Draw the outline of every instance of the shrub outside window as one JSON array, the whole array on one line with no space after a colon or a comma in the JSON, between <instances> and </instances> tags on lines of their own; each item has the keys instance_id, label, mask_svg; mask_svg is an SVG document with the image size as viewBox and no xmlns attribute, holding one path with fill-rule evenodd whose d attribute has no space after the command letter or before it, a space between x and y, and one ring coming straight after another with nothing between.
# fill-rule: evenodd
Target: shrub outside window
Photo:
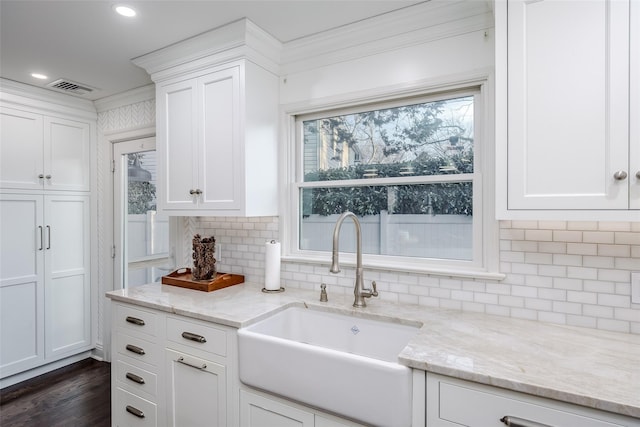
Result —
<instances>
[{"instance_id":1,"label":"shrub outside window","mask_svg":"<svg viewBox=\"0 0 640 427\"><path fill-rule=\"evenodd\" d=\"M481 145L476 124L479 116L480 90L473 89L332 111L296 116L297 173L292 195L298 202L294 252L300 256L331 252L333 229L338 216L347 210L357 215L362 225L363 251L371 263L397 260L415 264L459 264L474 267L482 266L482 183L477 153ZM355 231L350 222L345 222L340 241L340 252L355 252Z\"/></svg>"}]
</instances>

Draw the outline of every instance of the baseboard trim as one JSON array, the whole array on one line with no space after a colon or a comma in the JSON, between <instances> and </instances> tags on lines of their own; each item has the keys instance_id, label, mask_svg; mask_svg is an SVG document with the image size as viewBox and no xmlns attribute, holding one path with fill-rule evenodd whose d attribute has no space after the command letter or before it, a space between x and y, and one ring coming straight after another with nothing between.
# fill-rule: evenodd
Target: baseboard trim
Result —
<instances>
[{"instance_id":1,"label":"baseboard trim","mask_svg":"<svg viewBox=\"0 0 640 427\"><path fill-rule=\"evenodd\" d=\"M92 351L89 350L45 365L4 378L0 380L0 389L2 389L52 371L82 360L92 357Z\"/></svg>"}]
</instances>

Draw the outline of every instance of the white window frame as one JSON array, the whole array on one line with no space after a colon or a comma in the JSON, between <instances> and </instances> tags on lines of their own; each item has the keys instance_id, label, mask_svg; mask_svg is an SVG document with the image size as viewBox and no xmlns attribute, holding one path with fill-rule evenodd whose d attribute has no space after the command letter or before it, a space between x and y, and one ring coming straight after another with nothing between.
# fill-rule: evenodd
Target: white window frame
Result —
<instances>
[{"instance_id":1,"label":"white window frame","mask_svg":"<svg viewBox=\"0 0 640 427\"><path fill-rule=\"evenodd\" d=\"M498 224L495 218L494 141L492 75L475 76L453 83L423 83L401 88L382 89L369 93L284 106L282 110L282 126L286 147L281 154L281 164L285 165L281 177L280 231L284 261L330 265L331 252L299 250L299 196L301 188L318 186L313 182L303 183L303 157L301 139L302 126L296 124L296 119L302 115L306 119L346 113L365 107L369 110L396 105L407 105L416 101L421 102L450 98L472 94L476 97L474 105L474 124L476 141L474 145L474 171L472 175L473 191L473 261L448 260L363 254L363 266L368 269L410 272L456 277L500 280L506 277L499 272L499 253ZM439 176L396 178L383 180L367 179L367 185L391 184L432 183L461 180L462 175L441 175ZM346 265L355 266L355 254L343 253L340 262ZM347 186L351 184L362 184L362 180L331 181L330 186Z\"/></svg>"}]
</instances>

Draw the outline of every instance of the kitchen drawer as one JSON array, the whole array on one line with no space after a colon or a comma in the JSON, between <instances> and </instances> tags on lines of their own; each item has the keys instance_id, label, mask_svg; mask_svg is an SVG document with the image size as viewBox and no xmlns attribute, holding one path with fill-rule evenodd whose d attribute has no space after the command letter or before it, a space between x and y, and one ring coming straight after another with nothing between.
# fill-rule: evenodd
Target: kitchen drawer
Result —
<instances>
[{"instance_id":1,"label":"kitchen drawer","mask_svg":"<svg viewBox=\"0 0 640 427\"><path fill-rule=\"evenodd\" d=\"M155 398L157 395L157 374L148 370L146 370L122 360L123 357L116 361L116 381L120 382L122 387L136 394L145 393L150 396Z\"/></svg>"},{"instance_id":2,"label":"kitchen drawer","mask_svg":"<svg viewBox=\"0 0 640 427\"><path fill-rule=\"evenodd\" d=\"M167 340L173 342L224 357L227 355L227 331L201 322L194 322L176 318L167 317Z\"/></svg>"},{"instance_id":3,"label":"kitchen drawer","mask_svg":"<svg viewBox=\"0 0 640 427\"><path fill-rule=\"evenodd\" d=\"M162 353L158 345L150 341L144 339L118 332L116 335L115 344L117 352L134 360L148 364L152 366L159 366L162 357Z\"/></svg>"},{"instance_id":4,"label":"kitchen drawer","mask_svg":"<svg viewBox=\"0 0 640 427\"><path fill-rule=\"evenodd\" d=\"M116 307L116 315L115 323L118 328L136 334L144 334L153 337L157 336L159 317L157 313L128 306L118 304Z\"/></svg>"},{"instance_id":5,"label":"kitchen drawer","mask_svg":"<svg viewBox=\"0 0 640 427\"><path fill-rule=\"evenodd\" d=\"M631 421L624 417L576 405L554 401L498 388L436 375L428 373L427 378L427 425L435 427L446 426L493 427L506 427L500 420L503 416L515 417L544 425L556 427L565 426L598 427L631 426Z\"/></svg>"},{"instance_id":6,"label":"kitchen drawer","mask_svg":"<svg viewBox=\"0 0 640 427\"><path fill-rule=\"evenodd\" d=\"M112 416L113 420L112 425L120 427L155 427L158 425L157 420L157 405L154 403L129 392L118 387L115 391L115 403L113 407L113 412Z\"/></svg>"}]
</instances>

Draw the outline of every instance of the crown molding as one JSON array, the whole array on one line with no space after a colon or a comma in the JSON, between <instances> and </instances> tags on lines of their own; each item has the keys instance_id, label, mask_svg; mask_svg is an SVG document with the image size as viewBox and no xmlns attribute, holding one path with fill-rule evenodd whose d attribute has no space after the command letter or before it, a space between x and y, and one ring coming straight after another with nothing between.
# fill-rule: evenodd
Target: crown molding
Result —
<instances>
[{"instance_id":1,"label":"crown molding","mask_svg":"<svg viewBox=\"0 0 640 427\"><path fill-rule=\"evenodd\" d=\"M179 69L181 73L238 59L249 59L268 70L277 73L279 66L282 45L279 41L246 18L228 24L139 57L132 60L134 64L146 70L155 82L168 78L172 75L171 71Z\"/></svg>"},{"instance_id":2,"label":"crown molding","mask_svg":"<svg viewBox=\"0 0 640 427\"><path fill-rule=\"evenodd\" d=\"M12 106L25 107L31 109L36 109L44 113L57 115L62 114L74 116L95 121L97 117L96 110L93 101L78 98L70 95L58 93L50 90L18 82L4 78L0 78L0 101L3 105Z\"/></svg>"},{"instance_id":3,"label":"crown molding","mask_svg":"<svg viewBox=\"0 0 640 427\"><path fill-rule=\"evenodd\" d=\"M283 47L280 74L284 76L288 74L395 50L444 38L493 28L493 15L490 2L461 0L431 0L332 30L288 42Z\"/></svg>"},{"instance_id":4,"label":"crown molding","mask_svg":"<svg viewBox=\"0 0 640 427\"><path fill-rule=\"evenodd\" d=\"M119 108L121 107L155 99L155 84L151 84L134 89L107 97L94 101L95 107L98 113Z\"/></svg>"}]
</instances>

